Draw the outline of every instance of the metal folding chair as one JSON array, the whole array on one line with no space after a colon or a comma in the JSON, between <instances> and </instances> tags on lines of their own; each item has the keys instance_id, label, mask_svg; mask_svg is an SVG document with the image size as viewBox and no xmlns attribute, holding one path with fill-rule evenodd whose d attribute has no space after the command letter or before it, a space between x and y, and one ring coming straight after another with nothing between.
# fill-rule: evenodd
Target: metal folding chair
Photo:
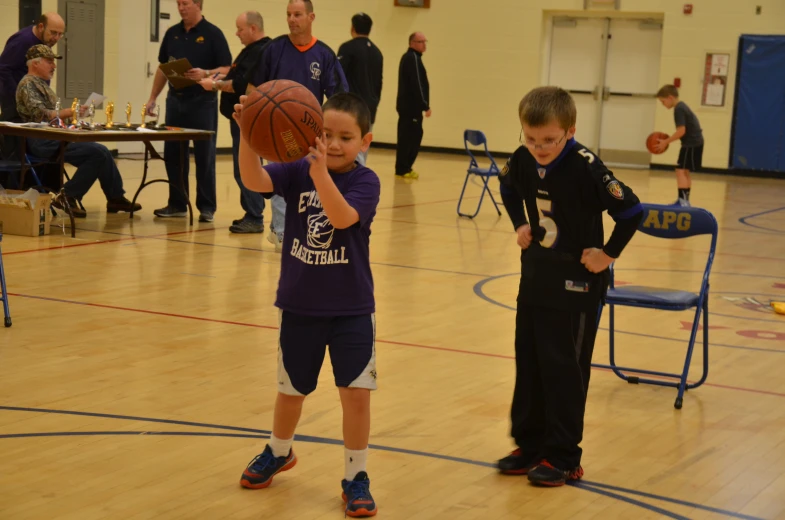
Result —
<instances>
[{"instance_id":1,"label":"metal folding chair","mask_svg":"<svg viewBox=\"0 0 785 520\"><path fill-rule=\"evenodd\" d=\"M473 218L479 213L486 191L491 199L499 216L501 216L501 212L488 185L490 178L499 176L499 169L495 161L488 151L487 141L483 132L476 130L465 130L464 135L464 140L465 148L471 160L458 203L457 210L458 215L464 217ZM482 191L478 205L474 213L470 215L461 212L461 207L467 184L472 175L478 176L482 179L483 183ZM487 168L480 168L477 160L468 145L476 146L483 145L485 156L490 160L490 166Z\"/></svg>"},{"instance_id":2,"label":"metal folding chair","mask_svg":"<svg viewBox=\"0 0 785 520\"><path fill-rule=\"evenodd\" d=\"M0 248L0 300L3 304L4 318L4 323L5 327L11 327L12 323L9 306L7 289L2 256L2 251ZM0 243L2 243L2 228L0 225Z\"/></svg>"},{"instance_id":3,"label":"metal folding chair","mask_svg":"<svg viewBox=\"0 0 785 520\"><path fill-rule=\"evenodd\" d=\"M646 286L628 286L614 287L612 265L610 286L605 303L609 306L609 365L592 364L597 367L610 368L616 375L632 384L642 383L678 388L678 393L674 405L677 410L682 408L684 391L696 388L706 381L708 374L708 351L709 341L708 310L709 278L716 248L718 225L714 215L702 208L643 204L644 216L638 228L640 232L656 237L668 239L679 239L701 235L711 235L711 243L699 293L681 290ZM615 306L627 306L672 311L681 311L694 308L695 312L682 370L680 374L617 366L615 359ZM703 371L700 379L694 383L686 383L700 322L703 313ZM658 377L657 379L630 375L626 372Z\"/></svg>"}]
</instances>

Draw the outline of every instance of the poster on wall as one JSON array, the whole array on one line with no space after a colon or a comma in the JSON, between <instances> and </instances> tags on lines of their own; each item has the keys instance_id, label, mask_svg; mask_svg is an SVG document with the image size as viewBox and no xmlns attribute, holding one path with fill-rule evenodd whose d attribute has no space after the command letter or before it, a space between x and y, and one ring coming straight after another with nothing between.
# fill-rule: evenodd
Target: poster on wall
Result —
<instances>
[{"instance_id":1,"label":"poster on wall","mask_svg":"<svg viewBox=\"0 0 785 520\"><path fill-rule=\"evenodd\" d=\"M701 104L705 106L721 107L725 106L725 95L728 82L728 74L729 70L730 54L722 53L707 53L705 62L702 99Z\"/></svg>"}]
</instances>

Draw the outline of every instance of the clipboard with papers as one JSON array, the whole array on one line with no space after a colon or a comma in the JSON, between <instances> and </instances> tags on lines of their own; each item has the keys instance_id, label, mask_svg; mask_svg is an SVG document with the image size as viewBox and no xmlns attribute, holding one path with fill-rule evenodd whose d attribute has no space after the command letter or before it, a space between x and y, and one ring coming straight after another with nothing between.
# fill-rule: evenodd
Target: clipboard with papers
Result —
<instances>
[{"instance_id":1,"label":"clipboard with papers","mask_svg":"<svg viewBox=\"0 0 785 520\"><path fill-rule=\"evenodd\" d=\"M185 77L185 73L192 68L193 68L188 59L184 58L176 60L161 64L160 63L159 67L173 88L178 89L184 88L189 86L196 85L198 82Z\"/></svg>"}]
</instances>

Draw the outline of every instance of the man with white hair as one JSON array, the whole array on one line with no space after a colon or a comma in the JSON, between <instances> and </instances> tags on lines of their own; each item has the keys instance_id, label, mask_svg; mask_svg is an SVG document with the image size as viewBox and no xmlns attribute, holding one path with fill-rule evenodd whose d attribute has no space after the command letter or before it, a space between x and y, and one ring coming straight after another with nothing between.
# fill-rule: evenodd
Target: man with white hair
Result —
<instances>
[{"instance_id":1,"label":"man with white hair","mask_svg":"<svg viewBox=\"0 0 785 520\"><path fill-rule=\"evenodd\" d=\"M139 211L141 206L130 201L124 196L123 181L110 151L102 144L90 142L83 143L69 143L65 146L64 161L78 167L70 180L63 187L63 192L74 217L82 218L86 217L86 212L77 206L76 200L82 198L98 179L107 200L106 208L108 213ZM18 85L16 95L17 111L24 122L48 122L57 118L62 119L82 115L86 107L80 107L79 114L74 114L71 107L55 111L57 98L49 84L56 68L55 60L63 57L56 56L48 45L41 44L31 47L25 55L28 66L28 74L22 78ZM34 155L43 158L53 158L60 149L60 141L44 139L27 139L27 146ZM52 204L64 210L64 202L60 194Z\"/></svg>"}]
</instances>

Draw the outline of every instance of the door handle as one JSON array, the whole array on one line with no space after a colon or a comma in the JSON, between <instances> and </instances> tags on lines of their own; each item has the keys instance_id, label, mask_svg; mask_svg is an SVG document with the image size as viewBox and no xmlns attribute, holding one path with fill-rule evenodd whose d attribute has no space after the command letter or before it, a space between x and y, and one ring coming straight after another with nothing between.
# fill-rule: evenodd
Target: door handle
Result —
<instances>
[{"instance_id":1,"label":"door handle","mask_svg":"<svg viewBox=\"0 0 785 520\"><path fill-rule=\"evenodd\" d=\"M610 97L610 88L609 86L605 86L604 88L603 86L603 101L607 101Z\"/></svg>"},{"instance_id":2,"label":"door handle","mask_svg":"<svg viewBox=\"0 0 785 520\"><path fill-rule=\"evenodd\" d=\"M150 62L147 62L147 71L146 73L148 78L154 76L154 72L151 71L151 66Z\"/></svg>"}]
</instances>

